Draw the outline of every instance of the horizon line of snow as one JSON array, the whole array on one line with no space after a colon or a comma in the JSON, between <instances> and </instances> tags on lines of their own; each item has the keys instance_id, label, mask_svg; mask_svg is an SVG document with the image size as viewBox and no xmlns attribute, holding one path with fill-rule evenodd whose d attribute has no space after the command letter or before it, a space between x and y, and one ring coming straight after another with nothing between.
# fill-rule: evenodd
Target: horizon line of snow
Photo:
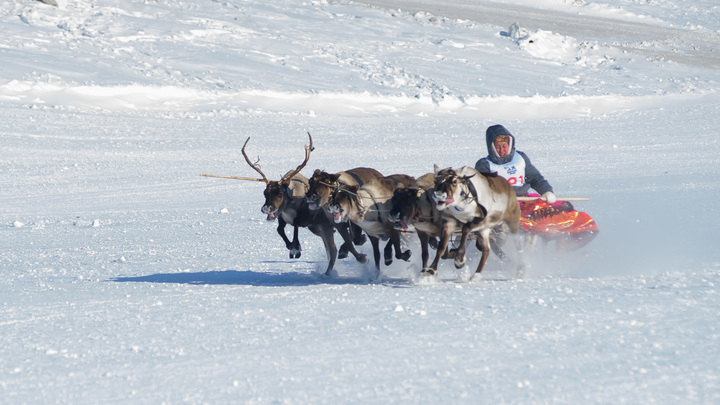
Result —
<instances>
[{"instance_id":1,"label":"horizon line of snow","mask_svg":"<svg viewBox=\"0 0 720 405\"><path fill-rule=\"evenodd\" d=\"M625 111L631 108L654 106L699 98L715 92L683 93L669 93L654 95L630 96L611 94L593 96L569 95L550 97L540 95L526 96L506 95L468 96L460 97L446 94L439 98L425 95L409 96L403 93L398 95L385 95L367 92L322 92L312 93L249 89L232 92L228 91L212 91L170 86L147 86L138 84L109 86L72 86L38 82L14 80L0 86L0 101L38 106L89 108L116 111L135 111L143 109L157 111L212 111L244 109L248 111L348 115L359 115L371 113L405 113L421 115L443 115L476 116L481 114L498 118L517 118L519 114L526 119L585 117Z\"/></svg>"}]
</instances>

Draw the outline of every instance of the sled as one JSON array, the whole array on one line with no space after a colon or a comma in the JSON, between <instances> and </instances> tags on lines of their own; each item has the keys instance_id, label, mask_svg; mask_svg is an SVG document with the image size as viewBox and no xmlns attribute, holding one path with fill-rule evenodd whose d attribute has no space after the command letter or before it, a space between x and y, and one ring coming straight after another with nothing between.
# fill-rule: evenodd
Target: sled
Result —
<instances>
[{"instance_id":1,"label":"sled","mask_svg":"<svg viewBox=\"0 0 720 405\"><path fill-rule=\"evenodd\" d=\"M529 194L528 197L535 197L535 199L520 201L521 213L521 227L530 237L530 247L534 245L539 236L545 243L555 241L557 249L564 251L576 250L588 244L600 233L596 223L587 213L575 210L571 202L564 200L550 204L546 202L537 194Z\"/></svg>"}]
</instances>

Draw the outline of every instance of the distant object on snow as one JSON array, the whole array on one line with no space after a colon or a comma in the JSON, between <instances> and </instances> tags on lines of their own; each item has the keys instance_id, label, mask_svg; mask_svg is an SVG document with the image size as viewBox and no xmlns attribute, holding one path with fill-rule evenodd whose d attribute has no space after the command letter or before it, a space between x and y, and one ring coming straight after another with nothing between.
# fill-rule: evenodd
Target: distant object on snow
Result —
<instances>
[{"instance_id":1,"label":"distant object on snow","mask_svg":"<svg viewBox=\"0 0 720 405\"><path fill-rule=\"evenodd\" d=\"M57 7L58 7L58 4L56 0L37 0L43 3Z\"/></svg>"},{"instance_id":2,"label":"distant object on snow","mask_svg":"<svg viewBox=\"0 0 720 405\"><path fill-rule=\"evenodd\" d=\"M515 23L511 24L507 31L501 31L499 35L509 37L517 43L521 42L520 41L528 39L530 35L528 30L524 27L520 27L518 23L514 22Z\"/></svg>"}]
</instances>

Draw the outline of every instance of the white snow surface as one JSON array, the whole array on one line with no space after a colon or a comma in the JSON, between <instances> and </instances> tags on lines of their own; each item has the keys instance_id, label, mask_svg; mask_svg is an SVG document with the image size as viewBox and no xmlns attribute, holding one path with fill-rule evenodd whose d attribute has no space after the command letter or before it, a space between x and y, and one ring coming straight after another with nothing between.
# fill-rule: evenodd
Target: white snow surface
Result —
<instances>
[{"instance_id":1,"label":"white snow surface","mask_svg":"<svg viewBox=\"0 0 720 405\"><path fill-rule=\"evenodd\" d=\"M32 0L0 0L0 370L0 402L10 404L183 403L326 404L549 404L713 404L720 403L720 257L718 246L720 182L720 8L714 0L370 1L317 1L61 0L54 6ZM420 279L420 253L414 237L408 242L415 252L411 260L382 267L382 279L371 281L369 268L351 259L339 260L334 277L320 276L327 263L321 241L307 230L301 230L302 258L293 260L261 210L263 183L200 177L203 173L255 177L239 151L249 136L248 154L259 158L264 172L275 179L301 162L309 131L316 147L303 174L318 168L334 172L359 166L419 176L439 167L470 165L486 154L484 129L495 123L506 125L561 197L591 197L574 205L595 218L601 231L593 243L575 252L559 253L549 244L526 255L531 268L522 281L492 256L483 274L467 281L479 258L473 247L465 269L443 260L437 280Z\"/></svg>"}]
</instances>

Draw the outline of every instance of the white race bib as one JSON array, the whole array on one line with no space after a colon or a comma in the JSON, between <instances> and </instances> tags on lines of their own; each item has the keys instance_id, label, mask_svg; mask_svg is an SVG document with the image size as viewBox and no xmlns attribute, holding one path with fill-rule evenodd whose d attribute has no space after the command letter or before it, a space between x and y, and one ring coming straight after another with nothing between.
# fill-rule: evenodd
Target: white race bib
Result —
<instances>
[{"instance_id":1,"label":"white race bib","mask_svg":"<svg viewBox=\"0 0 720 405\"><path fill-rule=\"evenodd\" d=\"M517 187L524 185L525 181L525 172L526 164L524 159L519 153L515 153L513 160L505 164L499 165L494 163L488 159L490 172L497 172L499 176L503 177L508 181L510 185Z\"/></svg>"}]
</instances>

